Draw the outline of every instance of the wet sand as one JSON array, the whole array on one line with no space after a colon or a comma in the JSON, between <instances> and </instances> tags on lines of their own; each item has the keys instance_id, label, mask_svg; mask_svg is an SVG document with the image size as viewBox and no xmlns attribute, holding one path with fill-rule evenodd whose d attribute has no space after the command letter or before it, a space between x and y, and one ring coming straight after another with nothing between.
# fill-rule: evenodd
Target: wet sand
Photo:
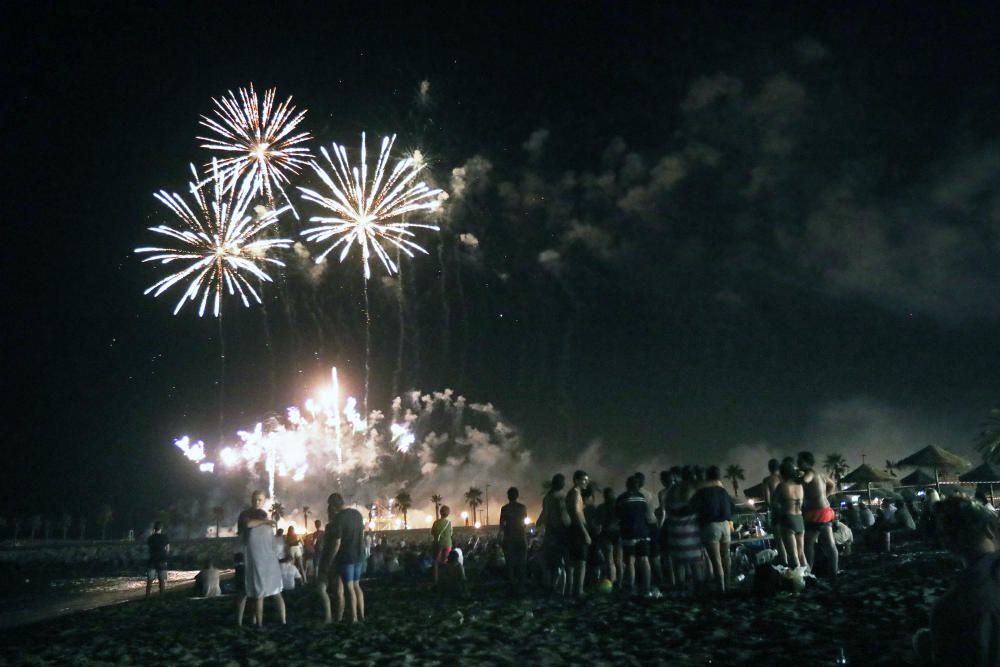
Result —
<instances>
[{"instance_id":1,"label":"wet sand","mask_svg":"<svg viewBox=\"0 0 1000 667\"><path fill-rule=\"evenodd\" d=\"M313 589L286 592L289 625L279 626L273 606L265 605L265 628L234 628L233 598L193 599L180 589L162 598L103 607L0 633L0 660L7 664L282 665L313 664L386 665L555 665L568 664L661 665L833 665L841 648L853 665L903 665L909 663L911 633L926 624L929 604L947 588L958 566L940 551L915 553L857 555L845 561L846 572L834 586L821 581L798 596L754 597L747 592L688 599L637 600L595 593L580 603L543 596L511 597L502 582L472 580L472 595L465 599L438 599L424 583L365 581L369 611L365 625L322 626Z\"/></svg>"}]
</instances>

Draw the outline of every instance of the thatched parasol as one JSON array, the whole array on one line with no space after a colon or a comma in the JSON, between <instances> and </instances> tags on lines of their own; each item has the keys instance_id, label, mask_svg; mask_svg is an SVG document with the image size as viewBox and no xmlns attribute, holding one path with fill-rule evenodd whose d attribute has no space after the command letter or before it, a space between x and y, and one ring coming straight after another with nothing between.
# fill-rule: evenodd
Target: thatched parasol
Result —
<instances>
[{"instance_id":1,"label":"thatched parasol","mask_svg":"<svg viewBox=\"0 0 1000 667\"><path fill-rule=\"evenodd\" d=\"M868 464L863 464L842 478L840 482L850 483L858 485L866 485L869 502L871 501L871 484L883 482L896 482L895 478L887 473L877 470Z\"/></svg>"},{"instance_id":2,"label":"thatched parasol","mask_svg":"<svg viewBox=\"0 0 1000 667\"><path fill-rule=\"evenodd\" d=\"M900 480L900 484L906 486L919 486L924 487L936 484L936 478L927 473L919 469L904 477Z\"/></svg>"},{"instance_id":3,"label":"thatched parasol","mask_svg":"<svg viewBox=\"0 0 1000 667\"><path fill-rule=\"evenodd\" d=\"M743 489L743 494L748 498L764 500L765 498L765 488L763 483L759 483L759 484Z\"/></svg>"},{"instance_id":4,"label":"thatched parasol","mask_svg":"<svg viewBox=\"0 0 1000 667\"><path fill-rule=\"evenodd\" d=\"M935 476L935 485L939 486L939 471L958 471L971 467L971 463L963 458L949 451L934 445L930 445L899 461L897 465L903 467L918 467L933 468Z\"/></svg>"},{"instance_id":5,"label":"thatched parasol","mask_svg":"<svg viewBox=\"0 0 1000 667\"><path fill-rule=\"evenodd\" d=\"M988 463L983 464L959 476L959 481L989 484L991 501L994 499L994 484L1000 483L1000 465Z\"/></svg>"}]
</instances>

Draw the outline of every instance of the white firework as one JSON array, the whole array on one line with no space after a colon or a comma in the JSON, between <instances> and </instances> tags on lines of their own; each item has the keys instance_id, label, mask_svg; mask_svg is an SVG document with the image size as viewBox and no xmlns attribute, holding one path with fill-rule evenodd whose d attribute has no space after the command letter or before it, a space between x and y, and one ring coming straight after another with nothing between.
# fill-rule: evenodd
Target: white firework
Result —
<instances>
[{"instance_id":1,"label":"white firework","mask_svg":"<svg viewBox=\"0 0 1000 667\"><path fill-rule=\"evenodd\" d=\"M438 208L446 194L416 179L425 164L411 157L400 159L391 170L387 169L395 136L382 138L381 148L374 170L369 175L365 134L361 134L360 165L350 166L345 146L332 144L335 162L325 148L320 149L329 167L329 172L313 160L310 165L329 190L329 194L321 194L311 189L299 187L304 200L314 202L332 212L333 216L313 216L308 220L319 225L301 232L307 241L319 243L335 238L333 243L319 255L316 262L322 262L329 253L341 246L339 260L343 262L355 243L360 246L365 280L371 277L369 261L372 254L376 255L391 275L399 269L383 244L397 248L411 258L415 251L427 254L426 250L414 241L416 229L440 230L437 225L409 222L404 219L405 214L432 211Z\"/></svg>"},{"instance_id":2,"label":"white firework","mask_svg":"<svg viewBox=\"0 0 1000 667\"><path fill-rule=\"evenodd\" d=\"M220 168L227 179L256 194L261 192L273 207L276 188L290 205L283 186L289 183L289 174L298 174L313 157L308 148L300 145L313 139L308 132L293 133L305 115L306 109L296 114L291 95L285 102L274 105L275 87L265 91L262 104L251 83L249 89L238 88L239 97L230 90L227 96L211 99L215 105L213 117L203 116L200 124L216 134L211 137L197 137L204 148L222 153L225 157L219 159Z\"/></svg>"},{"instance_id":3,"label":"white firework","mask_svg":"<svg viewBox=\"0 0 1000 667\"><path fill-rule=\"evenodd\" d=\"M262 268L268 264L285 266L280 260L267 256L272 249L290 247L292 240L263 238L262 232L278 222L278 216L290 209L290 205L277 210L268 210L258 216L245 212L252 196L248 190L237 191L232 182L226 179L217 162L213 161L214 198L210 205L199 186L197 170L191 166L195 181L188 184L197 206L196 213L180 195L161 190L154 196L181 220L180 230L163 224L149 229L174 241L173 247L139 247L134 252L148 255L142 262L158 262L162 264L185 263L184 268L153 284L143 293L157 297L178 282L190 280L174 311L178 313L186 301L196 301L200 295L199 317L203 315L210 296L214 296L212 311L217 318L220 314L223 292L239 296L245 306L250 307L249 295L260 304L262 300L246 274L271 283L271 278Z\"/></svg>"}]
</instances>

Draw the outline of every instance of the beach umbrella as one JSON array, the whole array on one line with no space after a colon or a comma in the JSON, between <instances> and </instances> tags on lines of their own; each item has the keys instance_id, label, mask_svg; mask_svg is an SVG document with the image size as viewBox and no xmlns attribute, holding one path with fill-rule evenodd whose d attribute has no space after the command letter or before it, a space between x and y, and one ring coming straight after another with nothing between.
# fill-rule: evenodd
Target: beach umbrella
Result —
<instances>
[{"instance_id":1,"label":"beach umbrella","mask_svg":"<svg viewBox=\"0 0 1000 667\"><path fill-rule=\"evenodd\" d=\"M871 501L871 484L883 482L895 482L895 478L887 473L882 471L877 470L868 464L863 464L840 479L843 482L859 485L866 484L869 502Z\"/></svg>"},{"instance_id":2,"label":"beach umbrella","mask_svg":"<svg viewBox=\"0 0 1000 667\"><path fill-rule=\"evenodd\" d=\"M959 476L959 480L965 482L975 482L989 485L991 501L992 502L994 498L994 484L1000 483L1000 465L988 463L983 464Z\"/></svg>"},{"instance_id":3,"label":"beach umbrella","mask_svg":"<svg viewBox=\"0 0 1000 667\"><path fill-rule=\"evenodd\" d=\"M921 467L934 469L935 485L939 486L939 477L940 471L958 471L971 467L971 463L965 459L949 451L934 445L930 445L907 457L897 462L898 467Z\"/></svg>"},{"instance_id":4,"label":"beach umbrella","mask_svg":"<svg viewBox=\"0 0 1000 667\"><path fill-rule=\"evenodd\" d=\"M765 499L765 488L763 483L762 483L743 489L743 494L748 498L761 500Z\"/></svg>"},{"instance_id":5,"label":"beach umbrella","mask_svg":"<svg viewBox=\"0 0 1000 667\"><path fill-rule=\"evenodd\" d=\"M929 474L919 469L904 477L900 480L900 484L906 486L919 486L924 487L932 485L936 483L935 478Z\"/></svg>"}]
</instances>

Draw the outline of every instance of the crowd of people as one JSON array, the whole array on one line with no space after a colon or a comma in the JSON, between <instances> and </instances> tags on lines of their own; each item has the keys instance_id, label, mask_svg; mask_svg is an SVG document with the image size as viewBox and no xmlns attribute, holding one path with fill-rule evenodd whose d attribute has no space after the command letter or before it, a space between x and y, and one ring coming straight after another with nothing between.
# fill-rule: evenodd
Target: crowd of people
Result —
<instances>
[{"instance_id":1,"label":"crowd of people","mask_svg":"<svg viewBox=\"0 0 1000 667\"><path fill-rule=\"evenodd\" d=\"M242 548L236 556L235 592L238 624L242 625L247 599L253 600L253 623L263 624L265 599L273 598L281 623L287 620L282 592L312 582L322 605L324 622L365 619L364 576L424 577L441 595L468 595L465 563L471 558L485 575L506 578L514 595L529 590L580 598L589 590L658 598L668 591L683 598L700 592L726 593L733 585L733 541L771 553L772 563L830 577L839 575L841 553L850 554L856 538L870 550L891 550L893 540L919 539L950 549L967 565L951 592L934 607L930 628L916 636L913 649L930 664L950 664L943 658L960 649L986 661L952 664L1000 664L1000 519L985 497L969 498L958 492L943 500L936 489L872 502L830 502L839 486L816 468L811 452L800 452L796 457L768 461L769 474L763 481L766 515L750 503L741 517L717 466L678 466L662 472L656 496L647 490L643 473L630 475L621 494L611 487L595 488L586 472L578 469L569 482L561 472L550 479L535 530L516 487L509 488L495 536L481 531L460 537L451 522L451 508L442 505L427 540L408 543L367 532L362 515L335 492L328 497L328 524L316 519L314 532L299 536L292 525L283 533L265 511L266 494L256 490L237 522ZM149 538L148 597L156 578L163 593L170 544L158 522ZM203 596L219 595L219 571L209 562L196 579Z\"/></svg>"}]
</instances>

